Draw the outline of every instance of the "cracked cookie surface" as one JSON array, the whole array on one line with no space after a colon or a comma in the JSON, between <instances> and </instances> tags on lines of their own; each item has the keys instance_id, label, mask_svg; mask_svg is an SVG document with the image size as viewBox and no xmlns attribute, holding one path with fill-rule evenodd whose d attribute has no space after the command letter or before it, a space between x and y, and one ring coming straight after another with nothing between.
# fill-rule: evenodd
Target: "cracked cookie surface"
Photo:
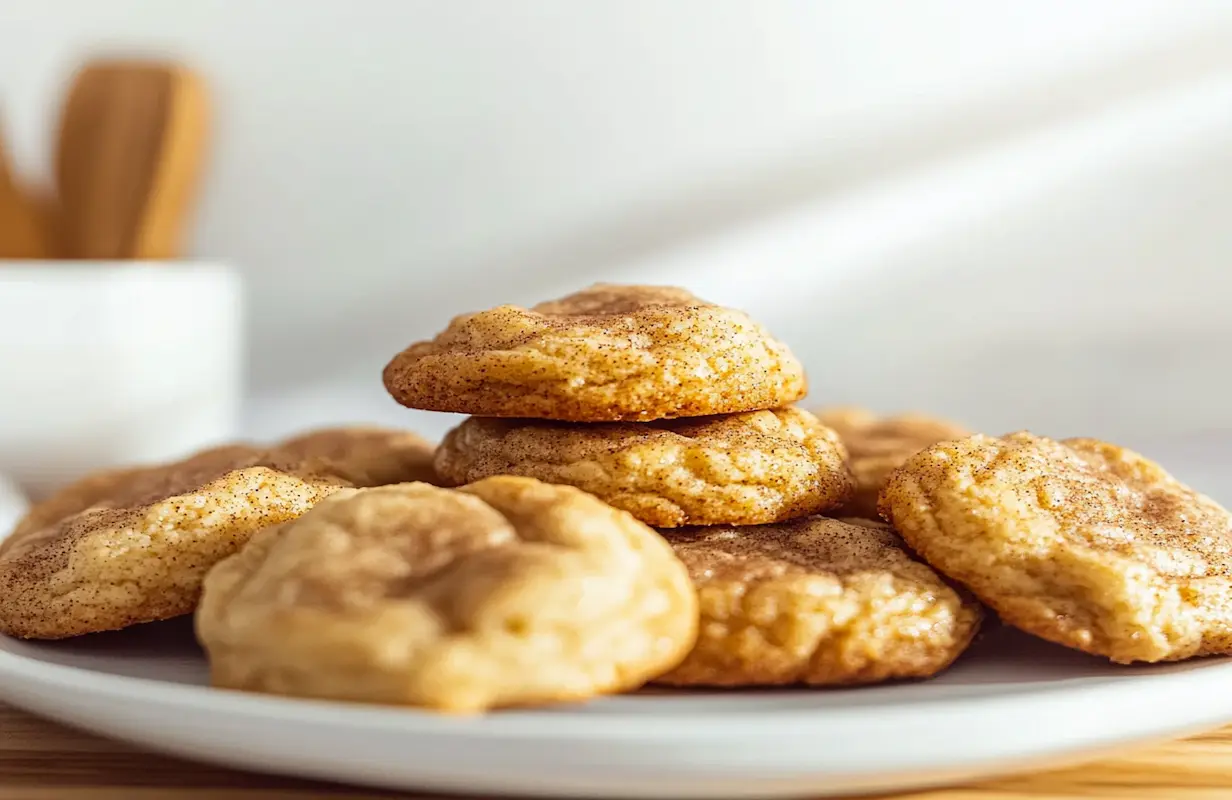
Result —
<instances>
[{"instance_id":1,"label":"cracked cookie surface","mask_svg":"<svg viewBox=\"0 0 1232 800\"><path fill-rule=\"evenodd\" d=\"M334 471L356 487L369 487L408 482L438 483L432 463L436 446L414 432L376 426L357 425L325 428L300 434L277 445L276 450L293 458L326 460Z\"/></svg>"},{"instance_id":2,"label":"cracked cookie surface","mask_svg":"<svg viewBox=\"0 0 1232 800\"><path fill-rule=\"evenodd\" d=\"M804 516L839 505L851 495L852 479L845 462L845 452L835 433L796 407L723 416L639 423L576 424L471 417L446 435L436 455L436 470L444 481L457 485L495 475L515 474L578 487L656 527L725 524L761 524Z\"/></svg>"},{"instance_id":3,"label":"cracked cookie surface","mask_svg":"<svg viewBox=\"0 0 1232 800\"><path fill-rule=\"evenodd\" d=\"M172 464L121 470L87 477L36 506L0 546L0 632L26 638L63 638L188 614L195 608L204 572L237 549L262 527L294 518L343 484L334 476L317 474L312 468L243 444L212 449Z\"/></svg>"},{"instance_id":4,"label":"cracked cookie surface","mask_svg":"<svg viewBox=\"0 0 1232 800\"><path fill-rule=\"evenodd\" d=\"M1232 519L1220 505L1179 482L1155 463L1127 449L1091 439L1053 440L1021 432L1002 437L976 436L935 445L911 457L890 479L882 494L881 510L919 554L941 571L967 586L1007 623L1051 641L1121 662L1178 660L1194 656L1232 653Z\"/></svg>"},{"instance_id":5,"label":"cracked cookie surface","mask_svg":"<svg viewBox=\"0 0 1232 800\"><path fill-rule=\"evenodd\" d=\"M837 432L847 449L856 487L852 499L837 513L879 520L877 508L879 494L890 474L912 455L937 442L970 436L971 432L950 421L917 413L880 416L866 409L855 407L832 407L814 410L820 421Z\"/></svg>"},{"instance_id":6,"label":"cracked cookie surface","mask_svg":"<svg viewBox=\"0 0 1232 800\"><path fill-rule=\"evenodd\" d=\"M574 488L517 477L495 477L454 490L415 483L340 492L294 522L259 534L248 547L210 572L196 620L198 636L209 654L214 685L269 693L420 706L456 712L579 699L635 688L678 663L695 641L698 602L685 569L663 538L637 520Z\"/></svg>"},{"instance_id":7,"label":"cracked cookie surface","mask_svg":"<svg viewBox=\"0 0 1232 800\"><path fill-rule=\"evenodd\" d=\"M516 417L582 422L637 421L722 414L779 407L801 398L807 390L803 368L786 347L741 311L712 305L679 288L600 284L572 295L527 309L509 305L456 317L437 338L411 345L387 365L382 376L389 392L399 403L413 408L494 417Z\"/></svg>"},{"instance_id":8,"label":"cracked cookie surface","mask_svg":"<svg viewBox=\"0 0 1232 800\"><path fill-rule=\"evenodd\" d=\"M889 526L869 521L851 524L820 516L781 524L751 527L698 528L667 534L697 586L701 619L697 645L682 664L656 682L675 686L840 685L868 684L898 678L926 678L946 668L966 648L978 629L982 612L976 602L948 585L932 568L910 556Z\"/></svg>"}]
</instances>

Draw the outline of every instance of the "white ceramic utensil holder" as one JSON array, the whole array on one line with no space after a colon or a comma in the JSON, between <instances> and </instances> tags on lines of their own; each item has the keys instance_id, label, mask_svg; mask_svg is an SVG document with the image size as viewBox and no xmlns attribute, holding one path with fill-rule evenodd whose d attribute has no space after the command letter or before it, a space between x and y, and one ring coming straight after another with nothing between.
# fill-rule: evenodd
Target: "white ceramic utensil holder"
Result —
<instances>
[{"instance_id":1,"label":"white ceramic utensil holder","mask_svg":"<svg viewBox=\"0 0 1232 800\"><path fill-rule=\"evenodd\" d=\"M242 285L236 270L222 265L184 262L112 262L0 261L0 468L36 497L91 470L171 458L231 437L237 429L242 379Z\"/></svg>"}]
</instances>

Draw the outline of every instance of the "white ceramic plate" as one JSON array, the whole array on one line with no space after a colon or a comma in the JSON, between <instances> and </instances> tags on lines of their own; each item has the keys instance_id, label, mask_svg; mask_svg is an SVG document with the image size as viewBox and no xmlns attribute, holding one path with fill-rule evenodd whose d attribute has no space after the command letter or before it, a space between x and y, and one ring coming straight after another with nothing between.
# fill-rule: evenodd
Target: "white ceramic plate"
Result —
<instances>
[{"instance_id":1,"label":"white ceramic plate","mask_svg":"<svg viewBox=\"0 0 1232 800\"><path fill-rule=\"evenodd\" d=\"M1119 667L997 627L989 630L950 671L931 681L846 690L731 692L652 692L557 708L499 713L467 719L414 711L248 695L208 688L205 662L186 619L57 643L30 643L0 637L0 699L54 719L160 751L235 767L393 788L562 797L729 798L807 797L917 787L1079 759L1130 743L1183 734L1232 720L1232 659L1206 659L1171 665ZM1232 475L1222 458L1229 442L1209 438L1150 449L1199 489L1224 497Z\"/></svg>"},{"instance_id":2,"label":"white ceramic plate","mask_svg":"<svg viewBox=\"0 0 1232 800\"><path fill-rule=\"evenodd\" d=\"M459 719L414 711L245 695L206 687L206 667L186 619L73 641L33 644L0 637L0 698L38 714L160 751L235 767L396 788L564 797L696 798L810 796L903 788L954 781L1087 755L1135 741L1184 733L1232 719L1232 660L1207 660L1158 667L1120 668L1001 629L992 631L946 675L929 682L839 691L648 693L565 707Z\"/></svg>"}]
</instances>

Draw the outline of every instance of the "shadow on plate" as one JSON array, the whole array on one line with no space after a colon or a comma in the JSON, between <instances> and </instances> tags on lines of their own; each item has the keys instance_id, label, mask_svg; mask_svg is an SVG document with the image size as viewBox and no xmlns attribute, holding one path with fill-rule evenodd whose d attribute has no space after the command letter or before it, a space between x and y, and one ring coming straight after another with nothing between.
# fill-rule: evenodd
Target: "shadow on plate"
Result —
<instances>
[{"instance_id":1,"label":"shadow on plate","mask_svg":"<svg viewBox=\"0 0 1232 800\"><path fill-rule=\"evenodd\" d=\"M191 615L170 620L143 624L119 631L101 633L55 641L21 641L0 636L0 653L6 652L38 661L122 676L194 684L207 684L208 671L204 656L195 639Z\"/></svg>"}]
</instances>

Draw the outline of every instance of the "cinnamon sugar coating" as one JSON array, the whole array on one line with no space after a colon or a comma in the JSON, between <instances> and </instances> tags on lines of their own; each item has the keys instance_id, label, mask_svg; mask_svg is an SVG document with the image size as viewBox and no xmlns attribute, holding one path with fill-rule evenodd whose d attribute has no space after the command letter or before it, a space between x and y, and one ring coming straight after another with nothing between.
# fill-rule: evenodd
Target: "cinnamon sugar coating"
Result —
<instances>
[{"instance_id":1,"label":"cinnamon sugar coating","mask_svg":"<svg viewBox=\"0 0 1232 800\"><path fill-rule=\"evenodd\" d=\"M937 444L913 456L891 476L881 496L881 510L919 554L940 571L967 586L1006 622L1040 637L1122 663L1177 660L1195 656L1232 653L1232 518L1219 504L1177 481L1157 464L1130 450L1092 439L1053 440L1021 432L998 438L983 435Z\"/></svg>"},{"instance_id":2,"label":"cinnamon sugar coating","mask_svg":"<svg viewBox=\"0 0 1232 800\"><path fill-rule=\"evenodd\" d=\"M851 495L852 479L845 462L845 451L835 434L802 409L788 408L723 416L640 423L575 424L470 417L446 436L437 452L436 467L442 479L457 485L493 475L515 474L578 487L656 527L725 524L764 524L808 515L839 505Z\"/></svg>"},{"instance_id":3,"label":"cinnamon sugar coating","mask_svg":"<svg viewBox=\"0 0 1232 800\"><path fill-rule=\"evenodd\" d=\"M806 394L805 372L789 350L743 312L710 304L678 288L599 284L575 294L527 309L508 305L457 317L432 341L415 343L393 358L382 373L386 388L399 403L413 408L494 417L517 417L582 422L638 421L722 414L781 407Z\"/></svg>"},{"instance_id":4,"label":"cinnamon sugar coating","mask_svg":"<svg viewBox=\"0 0 1232 800\"><path fill-rule=\"evenodd\" d=\"M680 558L686 564L699 592L701 620L697 645L681 665L657 681L662 684L730 687L779 684L840 685L868 684L898 678L925 678L943 670L968 646L980 624L979 604L950 586L928 566L913 558L887 525L866 521L856 525L821 516L781 524L749 527L696 528L667 535Z\"/></svg>"}]
</instances>

